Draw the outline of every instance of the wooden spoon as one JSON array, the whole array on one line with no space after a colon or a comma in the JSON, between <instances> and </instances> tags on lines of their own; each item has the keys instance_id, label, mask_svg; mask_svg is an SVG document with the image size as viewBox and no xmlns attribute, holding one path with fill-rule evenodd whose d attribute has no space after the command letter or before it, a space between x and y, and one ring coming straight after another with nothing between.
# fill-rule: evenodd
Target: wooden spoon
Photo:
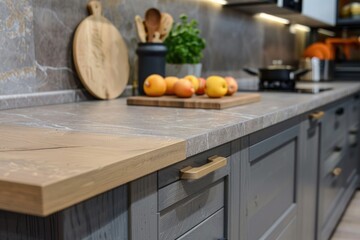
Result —
<instances>
[{"instance_id":1,"label":"wooden spoon","mask_svg":"<svg viewBox=\"0 0 360 240\"><path fill-rule=\"evenodd\" d=\"M163 42L166 39L170 32L174 21L172 16L170 14L166 13L161 13L161 17L160 28L159 30L161 38L160 38Z\"/></svg>"},{"instance_id":2,"label":"wooden spoon","mask_svg":"<svg viewBox=\"0 0 360 240\"><path fill-rule=\"evenodd\" d=\"M152 9L148 9L145 14L145 25L147 29L148 33L147 38L148 42L152 42L154 37L154 33L159 30L161 18L161 14L159 10L155 8L150 8Z\"/></svg>"},{"instance_id":3,"label":"wooden spoon","mask_svg":"<svg viewBox=\"0 0 360 240\"><path fill-rule=\"evenodd\" d=\"M135 16L135 21L138 37L141 43L142 41L142 43L146 42L146 34L145 27L143 23L143 19L138 15Z\"/></svg>"},{"instance_id":4,"label":"wooden spoon","mask_svg":"<svg viewBox=\"0 0 360 240\"><path fill-rule=\"evenodd\" d=\"M153 43L162 43L163 42L160 37L160 33L157 31L155 32L154 33Z\"/></svg>"}]
</instances>

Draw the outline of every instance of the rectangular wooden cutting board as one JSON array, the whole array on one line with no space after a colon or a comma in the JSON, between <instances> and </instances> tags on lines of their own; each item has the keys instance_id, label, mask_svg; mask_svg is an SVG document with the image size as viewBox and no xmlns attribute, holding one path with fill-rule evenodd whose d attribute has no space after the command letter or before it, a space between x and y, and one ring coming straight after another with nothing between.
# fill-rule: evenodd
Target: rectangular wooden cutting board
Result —
<instances>
[{"instance_id":1,"label":"rectangular wooden cutting board","mask_svg":"<svg viewBox=\"0 0 360 240\"><path fill-rule=\"evenodd\" d=\"M223 109L236 106L257 102L261 100L260 94L256 93L237 93L232 96L227 96L220 98L210 98L206 95L200 96L194 96L190 98L179 98L175 96L147 97L149 96L135 96L127 98L127 104L130 105L151 106L168 107L188 108L209 109Z\"/></svg>"}]
</instances>

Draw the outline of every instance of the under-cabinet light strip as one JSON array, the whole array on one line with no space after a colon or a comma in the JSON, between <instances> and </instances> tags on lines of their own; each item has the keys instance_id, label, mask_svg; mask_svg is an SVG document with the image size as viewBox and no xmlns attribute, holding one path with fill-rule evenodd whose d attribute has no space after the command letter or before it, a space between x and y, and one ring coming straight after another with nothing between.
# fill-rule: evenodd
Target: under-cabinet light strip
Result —
<instances>
[{"instance_id":1,"label":"under-cabinet light strip","mask_svg":"<svg viewBox=\"0 0 360 240\"><path fill-rule=\"evenodd\" d=\"M274 16L269 14L264 13L260 13L256 15L257 17L268 20L279 23L284 24L289 24L290 22L289 20L282 18Z\"/></svg>"},{"instance_id":2,"label":"under-cabinet light strip","mask_svg":"<svg viewBox=\"0 0 360 240\"><path fill-rule=\"evenodd\" d=\"M293 29L301 31L306 32L310 32L310 28L307 26L299 24L295 24L291 26L293 27L291 28L295 28Z\"/></svg>"},{"instance_id":3,"label":"under-cabinet light strip","mask_svg":"<svg viewBox=\"0 0 360 240\"><path fill-rule=\"evenodd\" d=\"M325 29L319 28L318 31L318 33L325 35L334 37L335 35L335 33L331 31Z\"/></svg>"},{"instance_id":4,"label":"under-cabinet light strip","mask_svg":"<svg viewBox=\"0 0 360 240\"><path fill-rule=\"evenodd\" d=\"M222 5L226 5L228 2L225 0L209 0L212 2L217 3Z\"/></svg>"}]
</instances>

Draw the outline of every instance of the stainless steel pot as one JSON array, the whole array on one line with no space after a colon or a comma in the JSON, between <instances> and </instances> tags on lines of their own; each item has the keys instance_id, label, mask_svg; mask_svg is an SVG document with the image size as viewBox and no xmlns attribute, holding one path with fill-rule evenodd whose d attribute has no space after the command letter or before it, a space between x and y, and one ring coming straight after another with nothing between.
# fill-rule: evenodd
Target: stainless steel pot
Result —
<instances>
[{"instance_id":1,"label":"stainless steel pot","mask_svg":"<svg viewBox=\"0 0 360 240\"><path fill-rule=\"evenodd\" d=\"M313 81L317 82L322 81L329 81L333 79L334 77L334 61L330 60L321 60L317 58L313 57L314 58L308 58L302 59L301 58L299 67L302 68L309 69L310 71L300 77L300 80L307 81Z\"/></svg>"}]
</instances>

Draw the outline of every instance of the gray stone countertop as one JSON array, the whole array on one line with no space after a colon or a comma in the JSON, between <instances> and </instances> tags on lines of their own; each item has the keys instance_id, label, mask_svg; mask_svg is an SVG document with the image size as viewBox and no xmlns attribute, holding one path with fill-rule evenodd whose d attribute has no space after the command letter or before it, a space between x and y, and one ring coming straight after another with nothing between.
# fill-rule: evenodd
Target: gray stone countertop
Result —
<instances>
[{"instance_id":1,"label":"gray stone countertop","mask_svg":"<svg viewBox=\"0 0 360 240\"><path fill-rule=\"evenodd\" d=\"M267 92L261 93L262 98L261 102L220 110L212 110L190 109L155 107L127 106L125 98L109 101L94 101L9 110L0 111L0 124L7 124L25 126L37 128L48 128L69 131L109 134L123 136L158 136L170 139L183 139L186 143L186 156L191 156L230 141L270 126L360 91L360 82L335 82L314 84L306 83L300 85L310 86L319 85L333 88L333 90L323 92L319 94L310 94Z\"/></svg>"}]
</instances>

